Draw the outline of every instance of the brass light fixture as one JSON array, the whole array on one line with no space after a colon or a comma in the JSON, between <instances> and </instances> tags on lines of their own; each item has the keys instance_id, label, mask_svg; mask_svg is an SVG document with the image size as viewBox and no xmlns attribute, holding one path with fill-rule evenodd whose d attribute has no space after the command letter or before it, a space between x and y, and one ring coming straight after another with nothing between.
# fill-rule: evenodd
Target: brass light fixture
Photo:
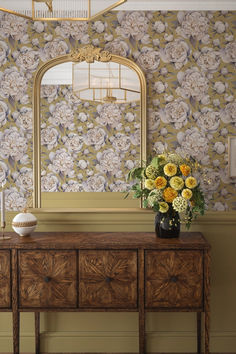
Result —
<instances>
[{"instance_id":1,"label":"brass light fixture","mask_svg":"<svg viewBox=\"0 0 236 354\"><path fill-rule=\"evenodd\" d=\"M0 10L6 12L20 16L28 19L42 21L56 21L60 20L79 21L87 21L95 19L96 17L105 13L128 1L126 0L121 0L117 1L113 0L1 0Z\"/></svg>"},{"instance_id":2,"label":"brass light fixture","mask_svg":"<svg viewBox=\"0 0 236 354\"><path fill-rule=\"evenodd\" d=\"M134 71L126 66L112 62L99 62L95 61L94 63L89 63L85 62L81 63L72 63L72 88L74 92L80 99L111 103L114 102L119 103L132 102L140 100L140 86L139 79Z\"/></svg>"}]
</instances>

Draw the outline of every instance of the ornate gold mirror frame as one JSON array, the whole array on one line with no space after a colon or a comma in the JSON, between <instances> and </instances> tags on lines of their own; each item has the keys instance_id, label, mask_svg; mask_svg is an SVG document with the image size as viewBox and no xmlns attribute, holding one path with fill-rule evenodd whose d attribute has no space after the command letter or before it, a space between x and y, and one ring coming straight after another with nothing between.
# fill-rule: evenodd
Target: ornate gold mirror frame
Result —
<instances>
[{"instance_id":1,"label":"ornate gold mirror frame","mask_svg":"<svg viewBox=\"0 0 236 354\"><path fill-rule=\"evenodd\" d=\"M108 51L104 51L100 48L96 48L90 45L89 45L65 55L60 56L46 62L39 67L34 78L33 97L33 110L34 114L33 125L33 160L34 180L33 203L33 208L40 209L46 212L54 212L58 210L54 206L51 211L50 208L42 208L41 176L41 113L40 102L41 98L40 91L42 79L46 71L55 66L63 63L70 62L78 63L85 61L88 63L93 63L94 61L105 62L114 62L125 66L135 71L138 76L140 84L140 164L146 160L146 134L147 130L146 123L146 80L143 72L138 65L129 59L116 55L112 54ZM76 210L71 208L67 208L59 211L79 211L94 212L93 208L77 208ZM108 211L108 212L117 210L120 208L105 208L100 208L104 211ZM127 208L127 211L134 211L140 209L130 207L132 208ZM81 192L73 192L77 194ZM55 192L56 195L59 192Z\"/></svg>"}]
</instances>

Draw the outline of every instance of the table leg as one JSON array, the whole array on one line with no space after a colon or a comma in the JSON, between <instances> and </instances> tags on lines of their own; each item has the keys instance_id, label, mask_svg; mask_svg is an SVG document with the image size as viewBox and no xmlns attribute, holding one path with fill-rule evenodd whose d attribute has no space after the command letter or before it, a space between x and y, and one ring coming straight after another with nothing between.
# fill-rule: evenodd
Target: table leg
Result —
<instances>
[{"instance_id":1,"label":"table leg","mask_svg":"<svg viewBox=\"0 0 236 354\"><path fill-rule=\"evenodd\" d=\"M201 329L202 331L201 326L201 312L197 312L197 353L200 354L201 354Z\"/></svg>"},{"instance_id":2,"label":"table leg","mask_svg":"<svg viewBox=\"0 0 236 354\"><path fill-rule=\"evenodd\" d=\"M145 354L145 321L144 292L144 274L142 270L144 269L144 252L143 250L139 250L139 354Z\"/></svg>"},{"instance_id":3,"label":"table leg","mask_svg":"<svg viewBox=\"0 0 236 354\"><path fill-rule=\"evenodd\" d=\"M35 312L35 352L36 354L40 354L40 314L39 312Z\"/></svg>"},{"instance_id":4,"label":"table leg","mask_svg":"<svg viewBox=\"0 0 236 354\"><path fill-rule=\"evenodd\" d=\"M18 311L14 311L12 312L13 322L13 353L15 354L19 354L19 345L20 327L20 315Z\"/></svg>"}]
</instances>

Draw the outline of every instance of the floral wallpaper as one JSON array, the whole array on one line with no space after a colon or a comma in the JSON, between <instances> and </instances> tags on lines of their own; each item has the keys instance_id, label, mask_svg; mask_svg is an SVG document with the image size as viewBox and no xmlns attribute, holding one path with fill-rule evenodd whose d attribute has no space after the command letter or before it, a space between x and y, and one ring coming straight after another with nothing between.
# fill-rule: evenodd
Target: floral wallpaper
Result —
<instances>
[{"instance_id":1,"label":"floral wallpaper","mask_svg":"<svg viewBox=\"0 0 236 354\"><path fill-rule=\"evenodd\" d=\"M102 104L94 101L82 101L72 93L72 86L54 85L44 85L41 90L42 101L41 106L42 119L41 132L41 158L42 174L41 183L43 192L54 192L58 191L71 192L122 192L128 190L127 175L130 169L136 166L140 159L140 101L119 104L113 103Z\"/></svg>"},{"instance_id":2,"label":"floral wallpaper","mask_svg":"<svg viewBox=\"0 0 236 354\"><path fill-rule=\"evenodd\" d=\"M32 22L0 11L0 182L6 182L7 193L6 202L8 210L16 210L22 207L27 195L31 193L32 183L32 93L33 76L39 65L45 61L86 44L102 47L114 53L134 60L144 70L147 80L148 92L147 96L148 154L152 155L166 151L176 151L182 154L190 154L202 163L203 172L199 177L207 200L209 210L222 211L236 209L236 201L235 196L236 180L228 177L228 148L227 143L228 135L236 135L236 104L235 91L236 41L235 34L236 12L224 11L189 12L168 11L113 12L103 15L94 22ZM113 145L118 135L125 133L114 130L113 141L103 149L112 150L112 155L119 154ZM81 183L82 166L78 165L73 177L76 183ZM65 153L73 157L69 141L63 148ZM127 126L134 132L135 127L127 120ZM67 137L72 141L74 132L72 130ZM97 142L93 141L93 147L96 151ZM118 176L110 183L117 183ZM88 129L102 128L97 125ZM95 170L93 176L100 171Z\"/></svg>"}]
</instances>

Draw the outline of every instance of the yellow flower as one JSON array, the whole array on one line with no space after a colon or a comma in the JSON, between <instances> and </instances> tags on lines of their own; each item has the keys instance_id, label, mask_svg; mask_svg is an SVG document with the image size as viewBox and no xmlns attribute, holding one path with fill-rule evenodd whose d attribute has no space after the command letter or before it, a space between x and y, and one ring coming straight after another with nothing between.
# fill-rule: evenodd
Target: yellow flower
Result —
<instances>
[{"instance_id":1,"label":"yellow flower","mask_svg":"<svg viewBox=\"0 0 236 354\"><path fill-rule=\"evenodd\" d=\"M186 165L187 164L182 164L181 166L180 164L180 169L182 173L184 176L188 176L190 174L191 170L190 166Z\"/></svg>"},{"instance_id":2,"label":"yellow flower","mask_svg":"<svg viewBox=\"0 0 236 354\"><path fill-rule=\"evenodd\" d=\"M164 154L160 154L159 156L158 154L159 164L162 165L166 163L166 156Z\"/></svg>"},{"instance_id":3,"label":"yellow flower","mask_svg":"<svg viewBox=\"0 0 236 354\"><path fill-rule=\"evenodd\" d=\"M169 207L167 203L165 202L160 202L159 205L159 211L162 213L166 213L168 211Z\"/></svg>"},{"instance_id":4,"label":"yellow flower","mask_svg":"<svg viewBox=\"0 0 236 354\"><path fill-rule=\"evenodd\" d=\"M149 189L147 190L151 190L155 189L155 181L151 179L146 179L145 182L145 188Z\"/></svg>"},{"instance_id":5,"label":"yellow flower","mask_svg":"<svg viewBox=\"0 0 236 354\"><path fill-rule=\"evenodd\" d=\"M153 167L155 166L150 165L148 166L147 167L145 171L146 176L150 179L154 179L153 180L158 176L158 172L157 168Z\"/></svg>"},{"instance_id":6,"label":"yellow flower","mask_svg":"<svg viewBox=\"0 0 236 354\"><path fill-rule=\"evenodd\" d=\"M167 179L166 181L165 177L160 176L156 178L155 181L155 185L157 189L161 189L165 188L165 187L167 183Z\"/></svg>"},{"instance_id":7,"label":"yellow flower","mask_svg":"<svg viewBox=\"0 0 236 354\"><path fill-rule=\"evenodd\" d=\"M197 186L197 182L195 178L191 176L189 177L185 180L185 184L188 188L192 189L196 187Z\"/></svg>"},{"instance_id":8,"label":"yellow flower","mask_svg":"<svg viewBox=\"0 0 236 354\"><path fill-rule=\"evenodd\" d=\"M170 182L170 185L173 189L178 190L182 189L184 186L184 182L182 178L177 176L171 178L169 184Z\"/></svg>"},{"instance_id":9,"label":"yellow flower","mask_svg":"<svg viewBox=\"0 0 236 354\"><path fill-rule=\"evenodd\" d=\"M192 197L192 191L189 189L183 189L182 193L181 194L183 198L188 200L189 199Z\"/></svg>"},{"instance_id":10,"label":"yellow flower","mask_svg":"<svg viewBox=\"0 0 236 354\"><path fill-rule=\"evenodd\" d=\"M177 172L177 167L176 165L172 163L169 163L164 166L164 171L165 175L170 176L168 177L174 176Z\"/></svg>"},{"instance_id":11,"label":"yellow flower","mask_svg":"<svg viewBox=\"0 0 236 354\"><path fill-rule=\"evenodd\" d=\"M163 195L163 196L166 202L172 203L172 201L176 198L178 194L177 191L170 187L168 187L164 190Z\"/></svg>"}]
</instances>

